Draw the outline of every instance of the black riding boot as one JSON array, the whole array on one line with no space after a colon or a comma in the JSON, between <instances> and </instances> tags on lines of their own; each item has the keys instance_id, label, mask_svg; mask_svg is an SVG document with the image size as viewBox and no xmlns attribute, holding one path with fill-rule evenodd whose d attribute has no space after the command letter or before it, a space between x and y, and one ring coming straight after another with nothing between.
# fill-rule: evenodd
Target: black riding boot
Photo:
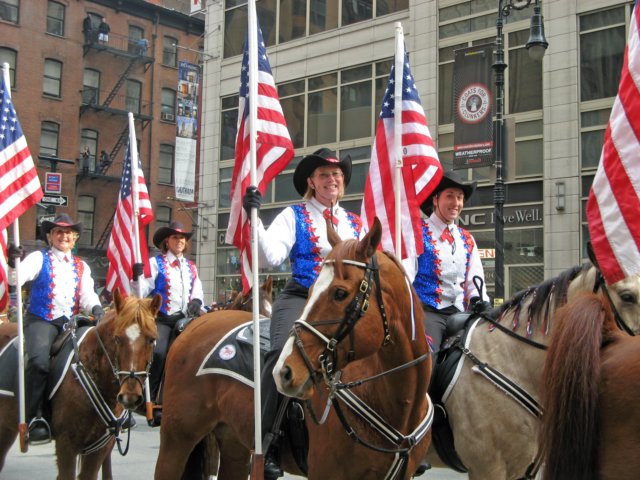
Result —
<instances>
[{"instance_id":1,"label":"black riding boot","mask_svg":"<svg viewBox=\"0 0 640 480\"><path fill-rule=\"evenodd\" d=\"M262 372L261 385L262 413L263 451L265 456L264 475L264 480L274 480L284 475L283 471L280 465L279 452L277 446L281 436L280 427L280 422L277 414L281 396L278 392L272 374L273 368L278 361L279 351L271 351L266 354Z\"/></svg>"},{"instance_id":2,"label":"black riding boot","mask_svg":"<svg viewBox=\"0 0 640 480\"><path fill-rule=\"evenodd\" d=\"M42 416L42 402L47 381L47 373L32 369L27 368L25 373L26 401L26 418L28 422L29 438L29 443L33 444L47 442L51 440L51 434L49 425Z\"/></svg>"}]
</instances>

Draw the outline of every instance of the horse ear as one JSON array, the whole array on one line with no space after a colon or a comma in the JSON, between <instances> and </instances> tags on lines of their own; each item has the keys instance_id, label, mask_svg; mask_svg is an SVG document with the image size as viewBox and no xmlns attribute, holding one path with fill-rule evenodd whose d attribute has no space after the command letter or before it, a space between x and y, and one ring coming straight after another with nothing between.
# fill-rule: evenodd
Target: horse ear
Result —
<instances>
[{"instance_id":1,"label":"horse ear","mask_svg":"<svg viewBox=\"0 0 640 480\"><path fill-rule=\"evenodd\" d=\"M119 288L116 288L114 292L113 296L115 307L117 313L120 313L122 307L124 303L125 298L120 292Z\"/></svg>"},{"instance_id":2,"label":"horse ear","mask_svg":"<svg viewBox=\"0 0 640 480\"><path fill-rule=\"evenodd\" d=\"M338 234L335 230L330 220L326 218L326 224L328 240L332 248L334 248L337 244L341 242L342 240Z\"/></svg>"},{"instance_id":3,"label":"horse ear","mask_svg":"<svg viewBox=\"0 0 640 480\"><path fill-rule=\"evenodd\" d=\"M381 239L382 228L379 220L377 216L374 219L372 227L362 240L361 239L359 243L357 249L357 253L363 256L368 259L373 256L380 243Z\"/></svg>"},{"instance_id":4,"label":"horse ear","mask_svg":"<svg viewBox=\"0 0 640 480\"><path fill-rule=\"evenodd\" d=\"M272 282L273 280L271 275L268 275L266 279L262 286L262 289L269 295L273 294L272 293Z\"/></svg>"},{"instance_id":5,"label":"horse ear","mask_svg":"<svg viewBox=\"0 0 640 480\"><path fill-rule=\"evenodd\" d=\"M155 294L152 299L150 306L151 311L152 311L154 316L158 313L161 307L162 303L162 298L160 294Z\"/></svg>"},{"instance_id":6,"label":"horse ear","mask_svg":"<svg viewBox=\"0 0 640 480\"><path fill-rule=\"evenodd\" d=\"M599 266L597 260L593 247L592 243L590 242L591 241L587 242L587 249L588 257L592 264L599 270Z\"/></svg>"}]
</instances>

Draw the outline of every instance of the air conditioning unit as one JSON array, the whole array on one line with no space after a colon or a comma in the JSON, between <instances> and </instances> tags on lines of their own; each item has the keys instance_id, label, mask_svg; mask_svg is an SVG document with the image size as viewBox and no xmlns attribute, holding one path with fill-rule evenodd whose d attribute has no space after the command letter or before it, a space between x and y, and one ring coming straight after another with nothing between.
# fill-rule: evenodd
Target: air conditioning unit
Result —
<instances>
[{"instance_id":1,"label":"air conditioning unit","mask_svg":"<svg viewBox=\"0 0 640 480\"><path fill-rule=\"evenodd\" d=\"M161 112L161 120L167 121L171 121L171 122L175 121L175 117L173 113L163 112Z\"/></svg>"}]
</instances>

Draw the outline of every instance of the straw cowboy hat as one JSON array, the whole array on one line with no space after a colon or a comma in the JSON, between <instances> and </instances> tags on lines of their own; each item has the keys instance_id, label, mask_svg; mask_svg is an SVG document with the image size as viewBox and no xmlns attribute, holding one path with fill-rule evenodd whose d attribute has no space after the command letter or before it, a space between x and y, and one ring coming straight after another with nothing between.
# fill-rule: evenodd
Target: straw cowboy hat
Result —
<instances>
[{"instance_id":1,"label":"straw cowboy hat","mask_svg":"<svg viewBox=\"0 0 640 480\"><path fill-rule=\"evenodd\" d=\"M300 195L304 196L307 190L307 178L310 177L317 168L323 166L336 166L341 169L344 175L344 186L346 187L349 183L351 175L352 165L351 157L348 155L340 161L337 158L336 153L326 148L322 148L304 157L295 169L293 180L295 188Z\"/></svg>"}]
</instances>

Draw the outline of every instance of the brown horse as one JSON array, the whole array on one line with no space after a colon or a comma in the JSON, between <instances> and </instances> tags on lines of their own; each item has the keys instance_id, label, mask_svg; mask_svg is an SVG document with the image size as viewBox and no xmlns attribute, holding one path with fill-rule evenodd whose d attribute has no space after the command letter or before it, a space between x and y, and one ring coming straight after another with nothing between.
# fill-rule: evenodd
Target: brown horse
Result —
<instances>
[{"instance_id":1,"label":"brown horse","mask_svg":"<svg viewBox=\"0 0 640 480\"><path fill-rule=\"evenodd\" d=\"M412 440L397 446L358 418L354 421L352 412L345 412L346 418L356 426L357 434L380 452L355 444L345 431L335 413L329 414L325 425L315 425L308 421L310 449L308 479L383 478L396 458L408 458L408 465L397 464L403 475L389 478L407 478L427 449L430 406L426 394L430 371L430 358L422 324L422 310L415 308L415 324L411 324L411 303L419 304L398 263L386 254L375 254L375 261L379 263L379 284L372 280L371 306L353 329L355 351L354 362L341 366L343 379L361 379L417 358L416 364L356 388L353 393L369 405L390 427L387 431L406 435L421 427L414 437L415 447L411 448ZM240 312L216 312L208 315L178 338L169 354L166 376L168 388L165 392L165 418L161 432L161 444L155 475L156 480L178 479L182 475L187 458L196 444L212 431L220 451L220 464L217 478L221 480L246 480L249 473L250 454L254 441L253 391L251 387L226 375L196 375L203 359L228 332L249 321L250 315ZM354 241L341 247L330 257L336 261L335 268L345 275L338 281L343 289L337 295L345 295L344 307L359 289L363 271L349 262L370 261L380 240L379 224L358 244ZM282 451L282 466L291 473L301 474L289 452ZM318 412L326 405L326 398L313 397L313 409ZM386 336L378 292L383 300L388 331ZM415 340L410 340L413 326Z\"/></svg>"},{"instance_id":2,"label":"brown horse","mask_svg":"<svg viewBox=\"0 0 640 480\"><path fill-rule=\"evenodd\" d=\"M13 397L4 396L0 395L0 412L13 412L14 415L6 415L0 414L0 472L2 471L7 454L18 434L18 420L17 403ZM0 352L4 349L11 340L17 336L17 325L14 323L2 323L0 326Z\"/></svg>"},{"instance_id":3,"label":"brown horse","mask_svg":"<svg viewBox=\"0 0 640 480\"><path fill-rule=\"evenodd\" d=\"M104 461L109 468L108 457L115 443L115 437L106 425L105 419L100 417L77 377L88 377L104 401L103 406L105 412L111 412L114 420L120 417L124 409L132 410L142 402L144 380L147 376L154 342L156 338L155 317L162 302L159 295L152 299L124 298L116 291L114 297L115 308L109 311L98 325L87 332L78 347L78 357L73 360L70 367L50 402L52 431L55 441L59 480L72 480L76 478L76 463L78 455L82 454L81 469L77 479L95 480ZM17 403L14 397L0 397L0 425L14 429L1 429L0 445L10 447L17 435ZM108 427L119 429L122 420ZM4 458L7 451L1 451L0 458ZM96 447L92 452L86 452L92 447Z\"/></svg>"},{"instance_id":4,"label":"brown horse","mask_svg":"<svg viewBox=\"0 0 640 480\"><path fill-rule=\"evenodd\" d=\"M497 312L500 329L481 319L472 324L467 337L460 345L468 353L458 365L456 379L445 392L444 401L455 442L455 448L471 479L499 478L504 479L522 478L528 470L533 473L537 468L538 451L536 436L541 409L546 406L540 400L540 388L547 344L556 336L556 310L579 293L596 291L599 296L606 297L603 283L596 268L589 264L568 269L559 275L516 295ZM640 333L640 276L634 276L605 287L613 306L630 330ZM484 363L518 386L525 394L506 394L503 386L490 381L498 376L486 368ZM445 466L433 448L429 453L428 460L433 466Z\"/></svg>"},{"instance_id":5,"label":"brown horse","mask_svg":"<svg viewBox=\"0 0 640 480\"><path fill-rule=\"evenodd\" d=\"M640 470L640 458L637 452L639 446L640 416L636 405L640 396L640 337L630 336L617 328L609 303L593 295L586 294L576 298L559 311L557 317L557 331L550 344L543 374L544 380L542 400L546 406L539 435L540 448L544 455L544 479L613 480L636 479Z\"/></svg>"}]
</instances>

